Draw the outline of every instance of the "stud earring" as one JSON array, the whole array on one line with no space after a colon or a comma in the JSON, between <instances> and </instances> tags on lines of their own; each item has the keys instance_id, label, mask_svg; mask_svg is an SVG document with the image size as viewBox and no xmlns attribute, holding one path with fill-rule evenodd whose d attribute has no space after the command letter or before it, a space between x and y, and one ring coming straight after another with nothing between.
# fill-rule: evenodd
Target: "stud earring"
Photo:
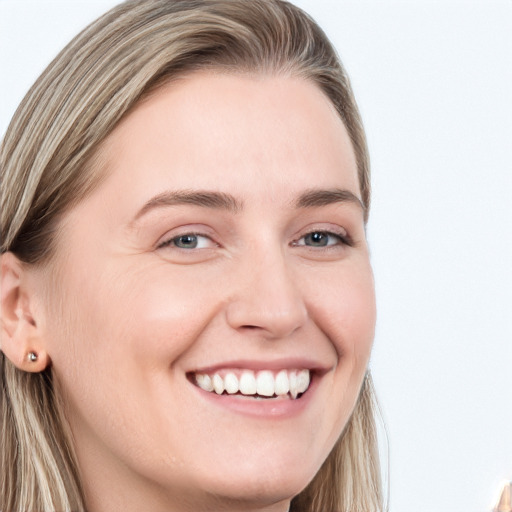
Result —
<instances>
[{"instance_id":1,"label":"stud earring","mask_svg":"<svg viewBox=\"0 0 512 512\"><path fill-rule=\"evenodd\" d=\"M28 360L31 362L36 362L38 358L37 354L34 352L29 352L28 356Z\"/></svg>"}]
</instances>

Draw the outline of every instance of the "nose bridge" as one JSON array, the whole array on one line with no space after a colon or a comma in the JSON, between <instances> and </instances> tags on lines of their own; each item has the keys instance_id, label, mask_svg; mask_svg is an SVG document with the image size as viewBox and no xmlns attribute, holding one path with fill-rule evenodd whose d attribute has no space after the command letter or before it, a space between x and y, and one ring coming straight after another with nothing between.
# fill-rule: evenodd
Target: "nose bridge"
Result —
<instances>
[{"instance_id":1,"label":"nose bridge","mask_svg":"<svg viewBox=\"0 0 512 512\"><path fill-rule=\"evenodd\" d=\"M305 323L307 316L307 310L299 285L295 280L292 270L286 256L278 246L272 249L251 251L250 257L245 258L234 278L233 288L234 292L227 308L227 319L232 328L239 330L255 330L269 338L281 338L289 335Z\"/></svg>"}]
</instances>

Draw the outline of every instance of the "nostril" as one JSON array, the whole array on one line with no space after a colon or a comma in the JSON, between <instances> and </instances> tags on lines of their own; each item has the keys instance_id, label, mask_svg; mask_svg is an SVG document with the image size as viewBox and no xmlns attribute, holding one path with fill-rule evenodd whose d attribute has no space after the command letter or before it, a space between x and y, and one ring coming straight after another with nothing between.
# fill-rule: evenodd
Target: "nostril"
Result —
<instances>
[{"instance_id":1,"label":"nostril","mask_svg":"<svg viewBox=\"0 0 512 512\"><path fill-rule=\"evenodd\" d=\"M237 331L242 334L248 335L249 336L256 335L261 332L266 330L265 329L256 325L252 325L248 324L249 325L242 325L237 328Z\"/></svg>"}]
</instances>

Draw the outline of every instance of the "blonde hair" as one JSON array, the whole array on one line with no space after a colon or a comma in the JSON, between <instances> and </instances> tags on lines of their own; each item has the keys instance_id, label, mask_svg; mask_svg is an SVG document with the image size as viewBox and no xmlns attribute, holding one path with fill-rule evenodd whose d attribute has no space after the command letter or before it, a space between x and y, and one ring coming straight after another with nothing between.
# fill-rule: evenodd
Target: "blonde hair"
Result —
<instances>
[{"instance_id":1,"label":"blonde hair","mask_svg":"<svg viewBox=\"0 0 512 512\"><path fill-rule=\"evenodd\" d=\"M41 265L51 260L59 221L64 213L92 190L101 181L101 145L103 140L140 100L161 85L190 72L207 68L229 73L280 74L301 77L314 83L329 97L347 128L357 159L360 188L367 218L370 196L367 146L360 118L347 76L333 48L320 28L301 10L282 0L132 0L119 5L85 29L52 62L28 93L15 114L0 148L0 168L2 183L0 223L1 231L1 252L12 251L24 264ZM86 510L70 434L52 383L51 368L39 374L26 373L19 370L0 353L0 413L1 417L0 450L0 511L27 511ZM375 512L383 510L374 415L374 395L369 373L363 384L357 404L349 422L323 466L308 487L292 501L291 512Z\"/></svg>"}]
</instances>

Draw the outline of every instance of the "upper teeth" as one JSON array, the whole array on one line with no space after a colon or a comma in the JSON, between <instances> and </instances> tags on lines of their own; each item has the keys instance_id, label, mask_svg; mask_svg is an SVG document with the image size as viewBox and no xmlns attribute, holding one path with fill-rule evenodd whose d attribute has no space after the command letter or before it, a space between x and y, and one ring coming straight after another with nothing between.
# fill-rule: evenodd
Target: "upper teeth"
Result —
<instances>
[{"instance_id":1,"label":"upper teeth","mask_svg":"<svg viewBox=\"0 0 512 512\"><path fill-rule=\"evenodd\" d=\"M202 389L209 392L214 392L220 395L224 392L228 394L235 394L239 392L244 395L257 395L266 397L281 396L288 394L295 399L299 394L304 392L308 389L310 382L310 371L306 369L301 370L281 370L275 374L271 371L267 370L260 371L256 373L250 370L244 370L241 372L231 371L223 372L224 377L219 371L212 374L200 373L195 373L195 379L198 386Z\"/></svg>"}]
</instances>

